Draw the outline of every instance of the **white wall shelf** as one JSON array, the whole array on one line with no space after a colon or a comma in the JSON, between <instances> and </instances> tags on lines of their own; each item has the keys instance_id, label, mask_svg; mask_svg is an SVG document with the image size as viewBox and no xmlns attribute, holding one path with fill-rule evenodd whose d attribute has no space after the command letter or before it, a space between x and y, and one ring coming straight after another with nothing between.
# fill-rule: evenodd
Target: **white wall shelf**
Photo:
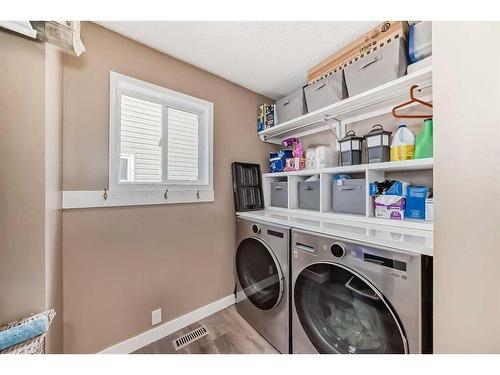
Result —
<instances>
[{"instance_id":1,"label":"white wall shelf","mask_svg":"<svg viewBox=\"0 0 500 375\"><path fill-rule=\"evenodd\" d=\"M314 217L361 222L422 230L433 231L433 222L412 219L398 220L382 219L374 217L373 197L369 196L369 183L376 181L383 181L386 177L386 173L397 172L428 171L432 174L433 164L433 158L402 161L334 167L317 170L304 170L300 171L263 174L263 189L266 209L278 212L292 214L306 214ZM342 173L352 174L354 178L364 178L366 182L366 209L364 215L357 215L332 212L332 190L333 176ZM321 180L320 187L320 211L305 210L298 207L297 182L313 175L319 175ZM271 207L271 183L275 180L286 180L288 184L288 208Z\"/></svg>"},{"instance_id":2,"label":"white wall shelf","mask_svg":"<svg viewBox=\"0 0 500 375\"><path fill-rule=\"evenodd\" d=\"M402 161L367 164L363 164L351 166L342 166L319 169L307 169L299 171L285 172L267 173L262 174L264 178L270 178L290 176L296 175L299 176L309 176L322 173L327 174L354 173L362 173L369 170L375 171L394 172L414 171L421 170L428 170L433 169L433 158L426 158L424 159L417 159Z\"/></svg>"},{"instance_id":3,"label":"white wall shelf","mask_svg":"<svg viewBox=\"0 0 500 375\"><path fill-rule=\"evenodd\" d=\"M357 95L323 108L267 129L258 133L261 139L266 142L281 144L282 140L292 137L300 137L310 135L329 130L335 131L338 138L343 137L343 126L355 122L385 114L390 113L393 107L409 98L409 88L413 85L418 85L420 90L419 98L426 101L432 100L432 65Z\"/></svg>"}]
</instances>

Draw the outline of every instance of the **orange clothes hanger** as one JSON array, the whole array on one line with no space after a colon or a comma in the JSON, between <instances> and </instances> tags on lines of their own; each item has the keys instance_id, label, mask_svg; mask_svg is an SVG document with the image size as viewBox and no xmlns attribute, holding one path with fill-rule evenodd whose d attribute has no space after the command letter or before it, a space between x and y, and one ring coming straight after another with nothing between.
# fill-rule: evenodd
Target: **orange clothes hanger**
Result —
<instances>
[{"instance_id":1,"label":"orange clothes hanger","mask_svg":"<svg viewBox=\"0 0 500 375\"><path fill-rule=\"evenodd\" d=\"M419 99L414 97L414 90L418 88L418 85L414 85L410 87L410 100L396 106L392 110L392 115L396 118L423 118L425 119L433 117L432 113L430 114L426 114L414 115L408 114L404 115L396 113L396 110L406 107L412 104L417 103L429 108L433 108L433 105L427 102L423 101Z\"/></svg>"}]
</instances>

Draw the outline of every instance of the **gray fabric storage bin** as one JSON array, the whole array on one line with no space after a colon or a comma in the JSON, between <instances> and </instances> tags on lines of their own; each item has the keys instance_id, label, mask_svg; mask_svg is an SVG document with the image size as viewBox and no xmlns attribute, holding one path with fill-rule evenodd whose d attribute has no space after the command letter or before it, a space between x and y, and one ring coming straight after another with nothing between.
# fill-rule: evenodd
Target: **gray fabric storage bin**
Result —
<instances>
[{"instance_id":1,"label":"gray fabric storage bin","mask_svg":"<svg viewBox=\"0 0 500 375\"><path fill-rule=\"evenodd\" d=\"M366 211L366 184L365 179L344 179L342 180L337 180L333 181L332 194L333 212L338 213L343 213L365 215Z\"/></svg>"},{"instance_id":2,"label":"gray fabric storage bin","mask_svg":"<svg viewBox=\"0 0 500 375\"><path fill-rule=\"evenodd\" d=\"M312 112L319 109L323 108L338 102L346 98L347 96L347 91L342 70L340 70L325 77L312 84L305 87L304 90L308 112Z\"/></svg>"},{"instance_id":3,"label":"gray fabric storage bin","mask_svg":"<svg viewBox=\"0 0 500 375\"><path fill-rule=\"evenodd\" d=\"M380 48L349 64L344 70L346 84L348 93L350 97L381 85L401 77L405 75L408 63L407 59L406 42L400 38L391 41Z\"/></svg>"},{"instance_id":4,"label":"gray fabric storage bin","mask_svg":"<svg viewBox=\"0 0 500 375\"><path fill-rule=\"evenodd\" d=\"M274 207L288 208L288 182L284 181L285 182L271 182L271 206Z\"/></svg>"},{"instance_id":5,"label":"gray fabric storage bin","mask_svg":"<svg viewBox=\"0 0 500 375\"><path fill-rule=\"evenodd\" d=\"M289 95L283 98L276 102L277 120L277 125L288 121L303 115L307 113L304 96L304 92L302 88L300 88Z\"/></svg>"},{"instance_id":6,"label":"gray fabric storage bin","mask_svg":"<svg viewBox=\"0 0 500 375\"><path fill-rule=\"evenodd\" d=\"M316 181L312 181L308 182L306 181L302 181L298 182L298 205L300 209L320 210L320 180Z\"/></svg>"}]
</instances>

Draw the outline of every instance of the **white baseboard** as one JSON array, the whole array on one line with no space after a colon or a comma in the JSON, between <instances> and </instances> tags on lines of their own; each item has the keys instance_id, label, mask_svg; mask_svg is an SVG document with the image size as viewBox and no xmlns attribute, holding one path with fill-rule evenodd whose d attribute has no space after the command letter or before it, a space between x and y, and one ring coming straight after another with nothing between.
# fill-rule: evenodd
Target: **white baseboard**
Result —
<instances>
[{"instance_id":1,"label":"white baseboard","mask_svg":"<svg viewBox=\"0 0 500 375\"><path fill-rule=\"evenodd\" d=\"M221 299L200 308L177 318L117 344L107 348L97 354L126 354L131 353L151 343L169 335L183 328L230 306L235 303L235 296L232 294Z\"/></svg>"}]
</instances>

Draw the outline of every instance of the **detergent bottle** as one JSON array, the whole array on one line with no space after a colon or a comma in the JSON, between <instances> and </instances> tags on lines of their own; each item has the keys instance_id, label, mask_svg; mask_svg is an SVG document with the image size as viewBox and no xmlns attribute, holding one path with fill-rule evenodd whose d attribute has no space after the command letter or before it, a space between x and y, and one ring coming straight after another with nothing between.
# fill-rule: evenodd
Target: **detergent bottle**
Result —
<instances>
[{"instance_id":1,"label":"detergent bottle","mask_svg":"<svg viewBox=\"0 0 500 375\"><path fill-rule=\"evenodd\" d=\"M415 159L424 158L429 158L433 157L433 123L432 119L426 119L424 122L424 128L422 132L417 135L415 143Z\"/></svg>"},{"instance_id":2,"label":"detergent bottle","mask_svg":"<svg viewBox=\"0 0 500 375\"><path fill-rule=\"evenodd\" d=\"M390 149L390 160L393 161L409 160L414 158L415 150L415 137L413 133L407 128L405 124L400 124L397 131L393 137Z\"/></svg>"}]
</instances>

